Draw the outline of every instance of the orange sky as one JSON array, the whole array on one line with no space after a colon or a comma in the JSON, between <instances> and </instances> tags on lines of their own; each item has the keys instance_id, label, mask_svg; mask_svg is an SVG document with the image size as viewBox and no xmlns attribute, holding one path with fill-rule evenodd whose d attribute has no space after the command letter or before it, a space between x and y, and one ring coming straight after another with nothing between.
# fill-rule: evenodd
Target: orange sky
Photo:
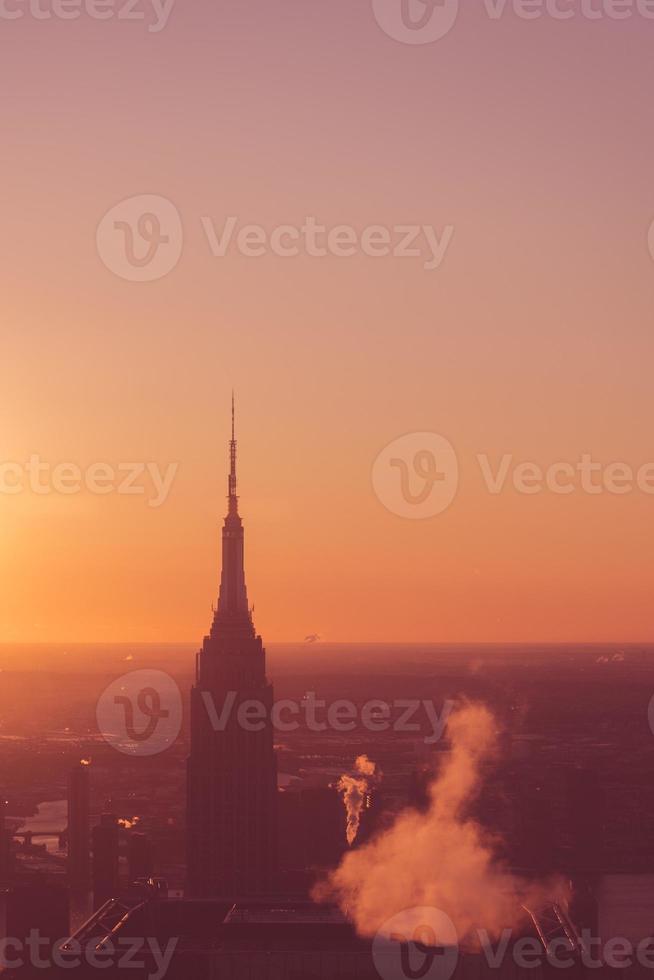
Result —
<instances>
[{"instance_id":1,"label":"orange sky","mask_svg":"<svg viewBox=\"0 0 654 980\"><path fill-rule=\"evenodd\" d=\"M652 630L651 571L654 496L488 494L480 480L476 454L549 464L582 456L639 465L654 458L651 434L654 272L646 237L654 212L648 120L653 24L493 21L470 11L446 39L416 49L386 37L365 5L208 4L177 8L163 32L151 36L136 24L14 21L1 68L13 99L3 108L2 217L3 296L0 421L2 461L23 461L35 453L51 463L179 463L171 495L158 509L139 496L0 494L0 641L198 641L206 630L217 589L219 529L225 507L229 392L238 390L241 507L245 522L248 584L258 628L270 642L317 632L330 640L526 641L647 640ZM455 233L441 268L429 272L413 259L211 256L200 222L204 215L221 224L229 214L270 229L314 216L329 225L453 224ZM424 522L401 519L384 508L371 487L372 462L387 443L415 430L442 433L455 445L461 471L458 497L446 512ZM174 202L182 217L185 245L177 268L155 283L126 282L104 266L95 247L97 223L115 203L136 194L159 194Z\"/></svg>"}]
</instances>

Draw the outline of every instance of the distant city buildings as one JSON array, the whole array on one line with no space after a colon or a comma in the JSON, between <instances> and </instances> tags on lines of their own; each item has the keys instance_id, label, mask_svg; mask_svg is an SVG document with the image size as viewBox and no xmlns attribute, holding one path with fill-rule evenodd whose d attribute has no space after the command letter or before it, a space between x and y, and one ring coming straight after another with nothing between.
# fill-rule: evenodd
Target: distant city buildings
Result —
<instances>
[{"instance_id":1,"label":"distant city buildings","mask_svg":"<svg viewBox=\"0 0 654 980\"><path fill-rule=\"evenodd\" d=\"M68 878L71 888L80 890L88 888L90 883L90 767L87 760L83 760L70 771L68 782Z\"/></svg>"},{"instance_id":2,"label":"distant city buildings","mask_svg":"<svg viewBox=\"0 0 654 980\"><path fill-rule=\"evenodd\" d=\"M117 817L109 812L101 815L99 824L92 829L92 873L93 903L96 910L100 908L105 902L117 895L119 887L119 827Z\"/></svg>"},{"instance_id":3,"label":"distant city buildings","mask_svg":"<svg viewBox=\"0 0 654 980\"><path fill-rule=\"evenodd\" d=\"M0 888L8 882L10 876L11 866L11 835L6 821L7 807L7 802L0 798Z\"/></svg>"},{"instance_id":4,"label":"distant city buildings","mask_svg":"<svg viewBox=\"0 0 654 980\"><path fill-rule=\"evenodd\" d=\"M154 866L152 842L146 834L133 831L129 834L128 844L128 877L130 885L140 879L148 879L153 874Z\"/></svg>"}]
</instances>

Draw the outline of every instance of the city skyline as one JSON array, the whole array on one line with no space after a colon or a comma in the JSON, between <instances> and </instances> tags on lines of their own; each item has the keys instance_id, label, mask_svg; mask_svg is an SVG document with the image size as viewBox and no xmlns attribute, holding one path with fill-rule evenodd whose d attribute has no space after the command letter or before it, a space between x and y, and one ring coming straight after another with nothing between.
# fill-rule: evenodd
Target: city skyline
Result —
<instances>
[{"instance_id":1,"label":"city skyline","mask_svg":"<svg viewBox=\"0 0 654 980\"><path fill-rule=\"evenodd\" d=\"M600 975L642 980L654 970L654 660L652 636L654 271L653 135L649 126L654 0L331 0L0 0L2 106L0 398L0 980L118 977L131 967L139 980L486 980Z\"/></svg>"}]
</instances>

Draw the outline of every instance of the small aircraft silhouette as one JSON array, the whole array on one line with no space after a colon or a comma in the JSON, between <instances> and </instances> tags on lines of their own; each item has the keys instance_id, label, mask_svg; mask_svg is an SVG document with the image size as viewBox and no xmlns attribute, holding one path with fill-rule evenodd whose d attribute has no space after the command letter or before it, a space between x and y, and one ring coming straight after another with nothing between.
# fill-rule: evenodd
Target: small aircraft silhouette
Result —
<instances>
[{"instance_id":1,"label":"small aircraft silhouette","mask_svg":"<svg viewBox=\"0 0 654 980\"><path fill-rule=\"evenodd\" d=\"M305 636L305 643L315 643L321 639L320 635L316 633Z\"/></svg>"}]
</instances>

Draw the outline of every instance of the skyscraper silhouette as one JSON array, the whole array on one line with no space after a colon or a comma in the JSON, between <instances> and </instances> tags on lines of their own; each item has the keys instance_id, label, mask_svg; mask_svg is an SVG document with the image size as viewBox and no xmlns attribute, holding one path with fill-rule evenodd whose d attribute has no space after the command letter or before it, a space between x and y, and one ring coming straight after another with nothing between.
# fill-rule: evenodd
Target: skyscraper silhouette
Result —
<instances>
[{"instance_id":1,"label":"skyscraper silhouette","mask_svg":"<svg viewBox=\"0 0 654 980\"><path fill-rule=\"evenodd\" d=\"M261 637L256 635L246 589L244 569L244 530L238 511L233 397L228 490L228 510L222 533L222 571L218 603L210 632L197 656L196 681L191 693L191 748L188 766L187 845L188 893L197 898L261 895L273 889L275 874L277 784L271 717L273 691L266 677L265 654ZM249 721L239 709L247 701L255 702L264 718Z\"/></svg>"}]
</instances>

